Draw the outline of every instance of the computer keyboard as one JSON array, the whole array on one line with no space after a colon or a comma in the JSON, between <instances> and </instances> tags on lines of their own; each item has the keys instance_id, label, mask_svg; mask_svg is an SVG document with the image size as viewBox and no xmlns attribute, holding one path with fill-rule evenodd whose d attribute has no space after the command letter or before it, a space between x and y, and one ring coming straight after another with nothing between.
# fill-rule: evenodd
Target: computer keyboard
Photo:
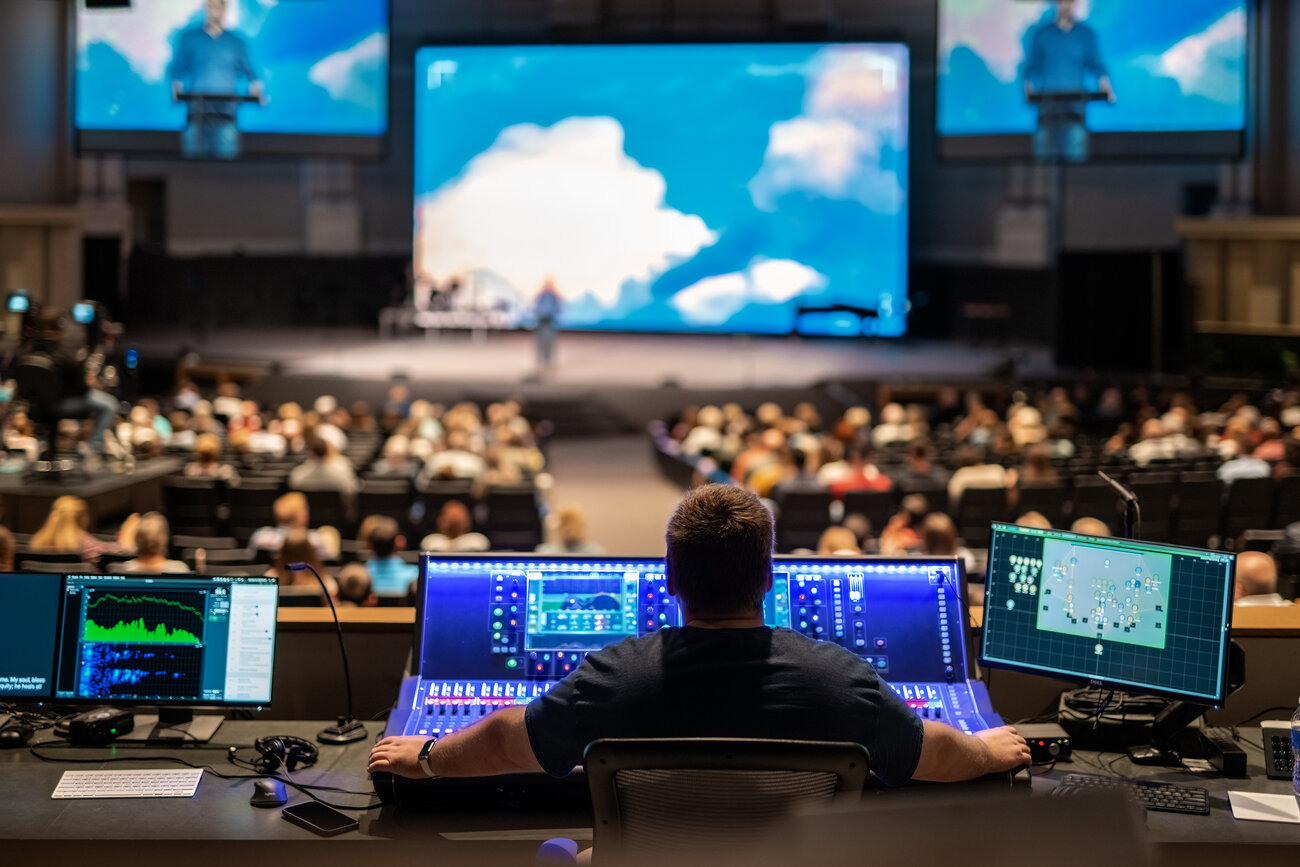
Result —
<instances>
[{"instance_id":1,"label":"computer keyboard","mask_svg":"<svg viewBox=\"0 0 1300 867\"><path fill-rule=\"evenodd\" d=\"M57 799L192 797L203 774L203 769L138 769L124 770L65 771L51 797Z\"/></svg>"},{"instance_id":2,"label":"computer keyboard","mask_svg":"<svg viewBox=\"0 0 1300 867\"><path fill-rule=\"evenodd\" d=\"M1208 789L1160 781L1133 779L1070 772L1063 777L1052 794L1059 795L1070 795L1105 790L1125 792L1148 810L1205 815L1210 813Z\"/></svg>"}]
</instances>

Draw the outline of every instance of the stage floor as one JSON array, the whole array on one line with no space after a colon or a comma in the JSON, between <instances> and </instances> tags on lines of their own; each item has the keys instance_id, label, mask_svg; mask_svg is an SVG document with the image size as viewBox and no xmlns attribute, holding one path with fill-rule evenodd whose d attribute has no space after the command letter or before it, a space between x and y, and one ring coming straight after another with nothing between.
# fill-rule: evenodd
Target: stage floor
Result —
<instances>
[{"instance_id":1,"label":"stage floor","mask_svg":"<svg viewBox=\"0 0 1300 867\"><path fill-rule=\"evenodd\" d=\"M828 380L951 380L967 382L990 377L995 368L1012 358L1021 377L1042 377L1057 372L1050 346L1011 346L888 339L837 340L778 337L625 334L565 332L558 335L553 370L538 378L535 337L530 333L433 332L416 336L381 338L374 331L354 328L298 328L213 332L202 336L172 331L127 335L127 341L152 357L177 357L185 349L196 351L205 364L228 363L273 366L280 376L375 382L404 376L415 382L515 388L532 383L558 390L677 387L684 388L797 388Z\"/></svg>"}]
</instances>

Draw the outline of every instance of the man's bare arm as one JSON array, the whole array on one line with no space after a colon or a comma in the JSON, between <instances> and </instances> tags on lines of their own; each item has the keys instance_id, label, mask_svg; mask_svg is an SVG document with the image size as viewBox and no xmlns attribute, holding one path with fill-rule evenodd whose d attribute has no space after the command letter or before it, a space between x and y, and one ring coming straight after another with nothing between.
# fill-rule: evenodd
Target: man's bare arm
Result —
<instances>
[{"instance_id":1,"label":"man's bare arm","mask_svg":"<svg viewBox=\"0 0 1300 867\"><path fill-rule=\"evenodd\" d=\"M924 732L921 756L912 779L940 782L952 782L977 778L990 773L1009 770L1032 763L1027 743L1012 727L1006 726L981 732L974 736L965 734L948 725L932 721L923 721Z\"/></svg>"},{"instance_id":2,"label":"man's bare arm","mask_svg":"<svg viewBox=\"0 0 1300 867\"><path fill-rule=\"evenodd\" d=\"M524 707L515 707L496 711L481 721L454 734L442 737L431 751L431 764L438 777L467 777L543 771L531 747L524 720ZM418 754L428 738L421 736L384 737L372 748L368 765L369 772L390 772L401 776L419 779L428 776L418 762Z\"/></svg>"}]
</instances>

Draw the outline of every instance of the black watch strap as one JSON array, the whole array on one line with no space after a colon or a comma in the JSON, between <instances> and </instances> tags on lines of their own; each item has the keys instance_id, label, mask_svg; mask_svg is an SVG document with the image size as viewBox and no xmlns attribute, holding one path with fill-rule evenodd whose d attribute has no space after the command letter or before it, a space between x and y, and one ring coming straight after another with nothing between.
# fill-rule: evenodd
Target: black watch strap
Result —
<instances>
[{"instance_id":1,"label":"black watch strap","mask_svg":"<svg viewBox=\"0 0 1300 867\"><path fill-rule=\"evenodd\" d=\"M430 761L431 751L438 739L432 738L425 742L418 755L418 762L428 778L436 778L437 774L434 772Z\"/></svg>"}]
</instances>

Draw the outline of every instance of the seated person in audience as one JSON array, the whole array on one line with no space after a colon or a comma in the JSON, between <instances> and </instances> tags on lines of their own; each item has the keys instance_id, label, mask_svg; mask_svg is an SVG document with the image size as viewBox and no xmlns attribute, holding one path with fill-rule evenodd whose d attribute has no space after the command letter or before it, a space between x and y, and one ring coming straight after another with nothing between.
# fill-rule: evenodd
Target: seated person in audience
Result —
<instances>
[{"instance_id":1,"label":"seated person in audience","mask_svg":"<svg viewBox=\"0 0 1300 867\"><path fill-rule=\"evenodd\" d=\"M282 591L286 588L314 588L319 590L320 584L309 569L295 570L288 567L294 564L302 563L314 568L324 583L329 594L333 596L337 595L338 584L328 570L313 544L307 531L300 529L291 529L285 536L282 545L275 556L272 566L265 574L276 578Z\"/></svg>"},{"instance_id":2,"label":"seated person in audience","mask_svg":"<svg viewBox=\"0 0 1300 867\"><path fill-rule=\"evenodd\" d=\"M754 432L746 440L746 448L737 455L731 466L731 477L739 484L748 484L750 475L763 465L774 463L777 459L777 453L787 443L784 433L774 427L760 432Z\"/></svg>"},{"instance_id":3,"label":"seated person in audience","mask_svg":"<svg viewBox=\"0 0 1300 867\"><path fill-rule=\"evenodd\" d=\"M340 569L337 579L338 588L336 603L342 607L367 607L377 605L377 597L371 577L364 565L357 563L349 563ZM400 595L406 596L405 586Z\"/></svg>"},{"instance_id":4,"label":"seated person in audience","mask_svg":"<svg viewBox=\"0 0 1300 867\"><path fill-rule=\"evenodd\" d=\"M582 554L599 555L604 553L603 547L589 539L587 522L584 511L576 505L567 505L560 508L548 519L547 523L553 540L537 546L536 552L546 554Z\"/></svg>"},{"instance_id":5,"label":"seated person in audience","mask_svg":"<svg viewBox=\"0 0 1300 867\"><path fill-rule=\"evenodd\" d=\"M922 438L912 440L908 445L905 454L905 463L902 469L893 474L894 481L904 490L935 485L947 486L951 474L935 464L933 456L934 449L929 440Z\"/></svg>"},{"instance_id":6,"label":"seated person in audience","mask_svg":"<svg viewBox=\"0 0 1300 867\"><path fill-rule=\"evenodd\" d=\"M157 512L148 512L141 516L136 527L135 536L136 557L120 564L119 571L131 573L188 573L192 571L186 563L166 558L170 537L169 524L164 516Z\"/></svg>"},{"instance_id":7,"label":"seated person in audience","mask_svg":"<svg viewBox=\"0 0 1300 867\"><path fill-rule=\"evenodd\" d=\"M259 528L251 535L248 548L251 554L263 550L274 556L280 549L286 537L291 531L300 530L306 534L317 554L322 559L329 556L329 548L326 542L317 531L309 530L310 515L307 501L305 495L297 491L292 491L278 497L273 504L273 514L276 522L276 526Z\"/></svg>"},{"instance_id":8,"label":"seated person in audience","mask_svg":"<svg viewBox=\"0 0 1300 867\"><path fill-rule=\"evenodd\" d=\"M1044 529L1052 529L1051 522L1041 513L1037 511L1028 511L1019 516L1015 521L1016 526L1030 527Z\"/></svg>"},{"instance_id":9,"label":"seated person in audience","mask_svg":"<svg viewBox=\"0 0 1300 867\"><path fill-rule=\"evenodd\" d=\"M1234 606L1254 607L1291 606L1291 602L1282 598L1277 591L1278 581L1278 572L1276 563L1269 554L1256 551L1245 551L1237 555L1233 602Z\"/></svg>"},{"instance_id":10,"label":"seated person in audience","mask_svg":"<svg viewBox=\"0 0 1300 867\"><path fill-rule=\"evenodd\" d=\"M811 459L809 455L798 450L787 444L778 449L774 461L760 465L750 473L745 486L762 497L779 500L783 494L801 492L824 494L826 489L809 470Z\"/></svg>"},{"instance_id":11,"label":"seated person in audience","mask_svg":"<svg viewBox=\"0 0 1300 867\"><path fill-rule=\"evenodd\" d=\"M489 550L490 542L482 533L472 532L472 520L468 507L458 500L449 500L442 507L436 520L436 532L428 535L421 541L421 549L425 551L450 552L472 552Z\"/></svg>"},{"instance_id":12,"label":"seated person in audience","mask_svg":"<svg viewBox=\"0 0 1300 867\"><path fill-rule=\"evenodd\" d=\"M975 567L975 557L969 549L961 545L956 526L951 517L941 512L932 512L923 519L921 534L921 550L926 556L943 557L955 557L962 560L967 574L971 574Z\"/></svg>"},{"instance_id":13,"label":"seated person in audience","mask_svg":"<svg viewBox=\"0 0 1300 867\"><path fill-rule=\"evenodd\" d=\"M1111 535L1110 529L1105 522L1094 517L1084 516L1075 520L1071 525L1070 530L1073 532L1088 535L1103 537Z\"/></svg>"},{"instance_id":14,"label":"seated person in audience","mask_svg":"<svg viewBox=\"0 0 1300 867\"><path fill-rule=\"evenodd\" d=\"M855 533L847 527L840 525L833 525L826 529L819 538L817 550L817 554L824 556L858 556L862 553Z\"/></svg>"},{"instance_id":15,"label":"seated person in audience","mask_svg":"<svg viewBox=\"0 0 1300 867\"><path fill-rule=\"evenodd\" d=\"M500 709L472 726L437 740L423 764L418 757L428 737L385 737L372 748L367 770L415 778L483 776L530 771L565 776L581 762L586 745L599 738L656 737L739 737L858 741L868 750L871 770L886 785L900 785L910 780L957 781L1030 764L1026 742L1009 726L968 736L938 721L919 719L865 661L833 644L809 639L789 630L767 628L763 621L763 596L772 586L773 517L756 496L734 485L708 485L686 494L667 527L666 584L681 606L685 627L664 629L593 652L570 676L528 705Z\"/></svg>"},{"instance_id":16,"label":"seated person in audience","mask_svg":"<svg viewBox=\"0 0 1300 867\"><path fill-rule=\"evenodd\" d=\"M331 395L320 395L314 403L314 411L319 420L313 427L313 432L334 447L335 452L342 452L348 448L349 438L339 422L346 424L350 423L350 415L344 410L341 416L337 414L339 409L336 398Z\"/></svg>"},{"instance_id":17,"label":"seated person in audience","mask_svg":"<svg viewBox=\"0 0 1300 867\"><path fill-rule=\"evenodd\" d=\"M28 548L33 551L48 552L77 552L81 561L97 565L100 557L104 553L117 554L134 553L134 538L140 515L132 513L120 527L117 542L107 542L97 538L89 532L89 512L85 500L71 495L65 495L55 499L46 520L29 541Z\"/></svg>"},{"instance_id":18,"label":"seated person in audience","mask_svg":"<svg viewBox=\"0 0 1300 867\"><path fill-rule=\"evenodd\" d=\"M917 552L921 545L920 528L925 515L929 513L929 503L922 494L909 494L902 499L899 510L889 520L881 532L878 541L879 554L892 555Z\"/></svg>"},{"instance_id":19,"label":"seated person in audience","mask_svg":"<svg viewBox=\"0 0 1300 867\"><path fill-rule=\"evenodd\" d=\"M203 433L196 438L194 450L194 459L185 465L183 472L186 477L195 478L217 479L233 485L238 483L240 478L238 473L232 465L220 461L222 448L220 439L214 433Z\"/></svg>"},{"instance_id":20,"label":"seated person in audience","mask_svg":"<svg viewBox=\"0 0 1300 867\"><path fill-rule=\"evenodd\" d=\"M959 452L957 459L958 467L948 482L949 508L955 512L958 509L963 492L969 488L987 489L992 488L1006 488L1014 485L1017 477L1014 471L1008 471L1001 465L988 462L980 450L964 446Z\"/></svg>"},{"instance_id":21,"label":"seated person in audience","mask_svg":"<svg viewBox=\"0 0 1300 867\"><path fill-rule=\"evenodd\" d=\"M385 441L382 451L382 457L371 466L371 474L413 479L420 469L420 463L412 458L410 452L410 440L406 435L394 434Z\"/></svg>"},{"instance_id":22,"label":"seated person in audience","mask_svg":"<svg viewBox=\"0 0 1300 867\"><path fill-rule=\"evenodd\" d=\"M893 444L907 442L917 436L912 424L908 423L906 409L900 404L892 402L885 405L881 410L881 422L871 431L871 442L877 448L884 448Z\"/></svg>"},{"instance_id":23,"label":"seated person in audience","mask_svg":"<svg viewBox=\"0 0 1300 867\"><path fill-rule=\"evenodd\" d=\"M1228 486L1238 479L1257 478L1269 478L1272 474L1272 468L1268 462L1252 454L1253 442L1247 434L1239 434L1236 455L1222 464L1216 469L1216 476Z\"/></svg>"},{"instance_id":24,"label":"seated person in audience","mask_svg":"<svg viewBox=\"0 0 1300 867\"><path fill-rule=\"evenodd\" d=\"M893 479L881 472L874 462L872 453L862 447L850 446L847 453L848 472L830 484L830 491L835 499L842 500L847 492L860 490L879 492L887 492L893 488Z\"/></svg>"},{"instance_id":25,"label":"seated person in audience","mask_svg":"<svg viewBox=\"0 0 1300 867\"><path fill-rule=\"evenodd\" d=\"M317 491L339 491L344 497L345 502L351 502L359 488L359 483L351 463L339 454L335 446L325 439L311 434L306 440L307 458L290 472L288 480L291 489Z\"/></svg>"},{"instance_id":26,"label":"seated person in audience","mask_svg":"<svg viewBox=\"0 0 1300 867\"><path fill-rule=\"evenodd\" d=\"M375 593L384 596L404 595L410 582L418 577L419 569L417 565L405 562L398 554L407 544L396 520L388 516L377 515L368 518L364 541L370 556L366 559L364 567L371 580Z\"/></svg>"},{"instance_id":27,"label":"seated person in audience","mask_svg":"<svg viewBox=\"0 0 1300 867\"><path fill-rule=\"evenodd\" d=\"M4 526L0 524L0 572L6 572L13 571L15 563L15 540L11 532Z\"/></svg>"},{"instance_id":28,"label":"seated person in audience","mask_svg":"<svg viewBox=\"0 0 1300 867\"><path fill-rule=\"evenodd\" d=\"M485 462L482 456L471 450L470 436L463 429L448 430L445 448L432 454L426 462L421 474L421 480L442 479L465 479L476 480L485 472Z\"/></svg>"}]
</instances>

